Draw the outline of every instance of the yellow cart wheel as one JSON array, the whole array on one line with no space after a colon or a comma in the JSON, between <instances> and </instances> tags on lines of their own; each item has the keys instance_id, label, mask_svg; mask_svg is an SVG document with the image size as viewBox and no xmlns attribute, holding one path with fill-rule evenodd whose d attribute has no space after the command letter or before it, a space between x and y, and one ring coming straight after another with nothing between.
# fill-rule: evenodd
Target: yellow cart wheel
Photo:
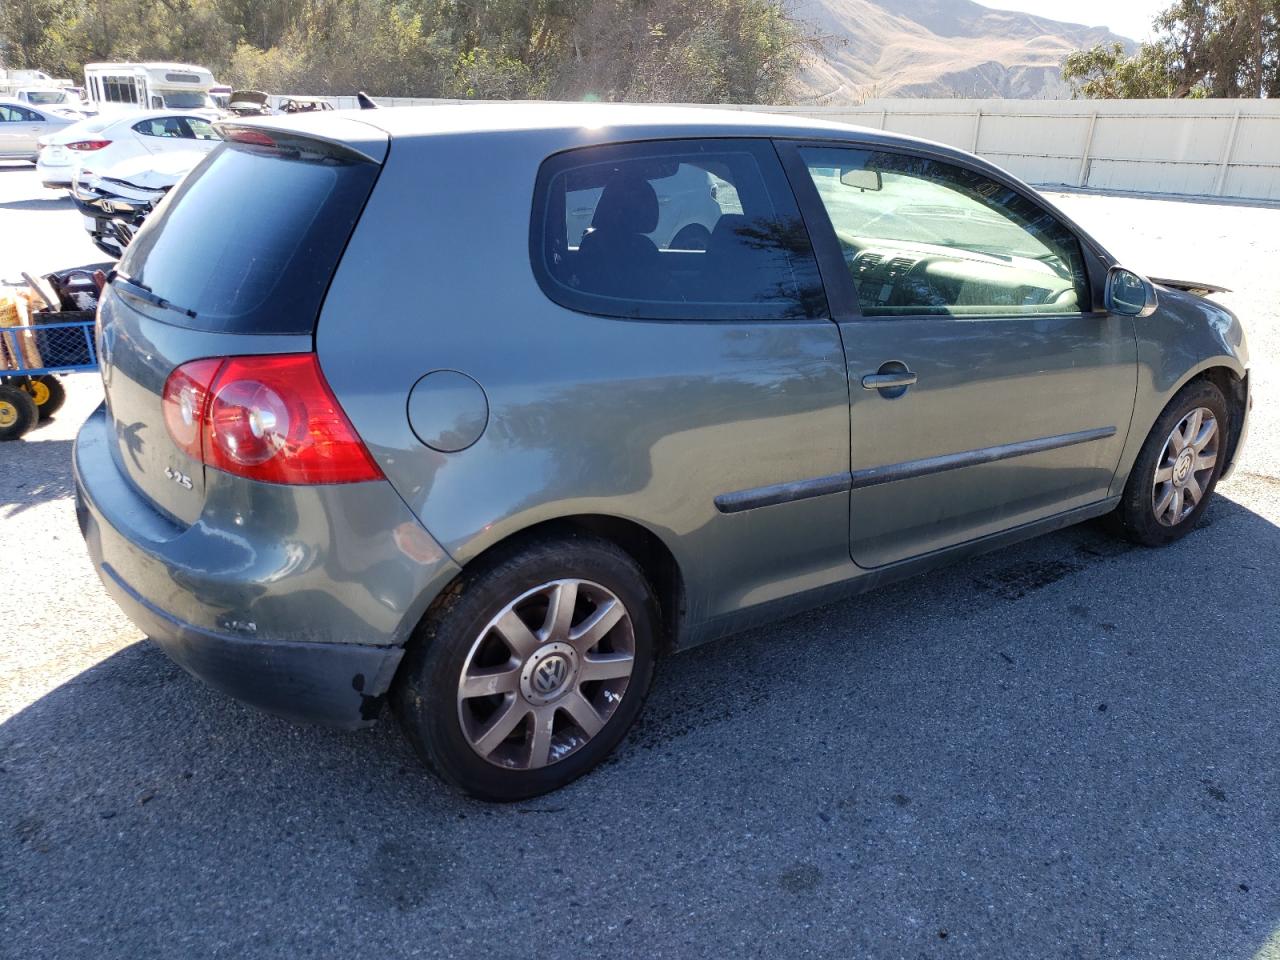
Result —
<instances>
[{"instance_id":1,"label":"yellow cart wheel","mask_svg":"<svg viewBox=\"0 0 1280 960\"><path fill-rule=\"evenodd\" d=\"M24 388L36 403L38 410L39 419L43 421L53 416L64 404L66 397L65 389L61 382L53 375L47 374L30 378L26 381Z\"/></svg>"},{"instance_id":2,"label":"yellow cart wheel","mask_svg":"<svg viewBox=\"0 0 1280 960\"><path fill-rule=\"evenodd\" d=\"M37 424L39 418L38 409L33 398L21 388L5 384L0 386L0 441L16 440Z\"/></svg>"}]
</instances>

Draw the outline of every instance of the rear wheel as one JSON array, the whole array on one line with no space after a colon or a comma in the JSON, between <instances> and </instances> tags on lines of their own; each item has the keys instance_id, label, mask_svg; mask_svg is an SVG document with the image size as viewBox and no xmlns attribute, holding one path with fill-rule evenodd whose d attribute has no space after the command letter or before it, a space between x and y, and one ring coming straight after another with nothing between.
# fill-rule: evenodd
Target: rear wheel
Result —
<instances>
[{"instance_id":1,"label":"rear wheel","mask_svg":"<svg viewBox=\"0 0 1280 960\"><path fill-rule=\"evenodd\" d=\"M1156 421L1132 469L1116 516L1122 531L1132 541L1148 546L1162 546L1178 540L1192 530L1208 504L1224 465L1230 416L1222 391L1210 381L1195 381L1179 392Z\"/></svg>"},{"instance_id":2,"label":"rear wheel","mask_svg":"<svg viewBox=\"0 0 1280 960\"><path fill-rule=\"evenodd\" d=\"M21 388L8 384L2 384L0 388L0 442L18 439L35 426L39 418L37 406L33 398Z\"/></svg>"},{"instance_id":3,"label":"rear wheel","mask_svg":"<svg viewBox=\"0 0 1280 960\"><path fill-rule=\"evenodd\" d=\"M533 545L462 576L434 606L408 653L394 700L407 734L424 760L447 780L476 797L504 801L523 799L558 788L587 772L614 750L640 711L652 677L658 618L653 593L632 557L605 540L575 537Z\"/></svg>"}]
</instances>

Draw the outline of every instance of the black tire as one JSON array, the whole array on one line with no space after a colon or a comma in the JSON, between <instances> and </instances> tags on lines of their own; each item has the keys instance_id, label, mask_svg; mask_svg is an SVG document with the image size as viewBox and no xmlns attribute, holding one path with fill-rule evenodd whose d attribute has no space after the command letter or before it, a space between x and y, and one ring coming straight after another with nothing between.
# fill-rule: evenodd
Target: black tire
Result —
<instances>
[{"instance_id":1,"label":"black tire","mask_svg":"<svg viewBox=\"0 0 1280 960\"><path fill-rule=\"evenodd\" d=\"M1171 400L1152 428L1135 462L1114 518L1120 532L1131 541L1149 547L1165 546L1178 540L1194 529L1209 503L1225 463L1228 439L1232 426L1229 409L1220 388L1206 380L1197 380L1188 384ZM1154 491L1157 468L1165 466L1162 456L1175 427L1179 427L1185 417L1199 408L1210 409L1217 422L1216 460L1205 481L1199 484L1202 494L1192 509L1175 522L1163 523L1157 515Z\"/></svg>"},{"instance_id":2,"label":"black tire","mask_svg":"<svg viewBox=\"0 0 1280 960\"><path fill-rule=\"evenodd\" d=\"M572 536L530 544L463 572L433 606L410 644L393 690L392 702L407 735L426 764L449 783L477 798L495 801L518 801L554 790L584 775L612 752L640 713L652 679L660 619L652 588L634 559L610 542L590 536ZM538 768L514 769L499 765L474 750L463 725L464 707L458 698L459 683L474 647L493 642L494 634L485 628L516 599L565 578L586 581L614 594L630 617L633 659L630 676L603 726L561 758ZM501 744L498 750L532 750L534 717L530 713ZM534 711L519 686L512 693L496 696L495 714L506 703L520 710ZM511 657L527 671L537 656L521 660L512 652ZM591 613L591 599L580 600L577 609ZM570 734L556 733L574 743L573 724L569 723ZM555 723L573 719L557 711ZM588 691L590 683L572 690Z\"/></svg>"},{"instance_id":3,"label":"black tire","mask_svg":"<svg viewBox=\"0 0 1280 960\"><path fill-rule=\"evenodd\" d=\"M31 378L26 389L36 402L39 419L43 421L49 419L64 405L66 398L65 388L57 377L47 374Z\"/></svg>"},{"instance_id":4,"label":"black tire","mask_svg":"<svg viewBox=\"0 0 1280 960\"><path fill-rule=\"evenodd\" d=\"M39 417L37 406L31 396L21 388L8 384L2 384L0 388L0 442L19 439L38 423Z\"/></svg>"}]
</instances>

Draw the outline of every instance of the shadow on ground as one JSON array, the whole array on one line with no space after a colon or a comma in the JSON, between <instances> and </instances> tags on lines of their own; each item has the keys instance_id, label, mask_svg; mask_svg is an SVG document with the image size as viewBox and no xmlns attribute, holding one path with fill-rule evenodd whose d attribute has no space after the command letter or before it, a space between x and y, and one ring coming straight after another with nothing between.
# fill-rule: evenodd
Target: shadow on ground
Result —
<instances>
[{"instance_id":1,"label":"shadow on ground","mask_svg":"<svg viewBox=\"0 0 1280 960\"><path fill-rule=\"evenodd\" d=\"M11 936L28 956L333 955L343 943L382 956L724 956L1205 957L1250 959L1280 924L1280 739L1277 583L1280 529L1230 500L1219 500L1204 527L1165 552L1118 544L1095 525L1077 528L674 658L662 666L646 714L627 744L601 770L566 790L525 804L495 807L459 799L424 772L390 721L360 735L301 728L253 712L202 688L146 642L123 650L35 702L0 727L0 870Z\"/></svg>"},{"instance_id":2,"label":"shadow on ground","mask_svg":"<svg viewBox=\"0 0 1280 960\"><path fill-rule=\"evenodd\" d=\"M74 205L70 197L64 195L59 197L6 201L0 202L0 210L24 210L33 211L71 209Z\"/></svg>"},{"instance_id":3,"label":"shadow on ground","mask_svg":"<svg viewBox=\"0 0 1280 960\"><path fill-rule=\"evenodd\" d=\"M74 482L68 468L73 447L72 440L40 440L40 431L46 426L42 424L19 440L8 443L0 451L0 520L49 501L74 497Z\"/></svg>"}]
</instances>

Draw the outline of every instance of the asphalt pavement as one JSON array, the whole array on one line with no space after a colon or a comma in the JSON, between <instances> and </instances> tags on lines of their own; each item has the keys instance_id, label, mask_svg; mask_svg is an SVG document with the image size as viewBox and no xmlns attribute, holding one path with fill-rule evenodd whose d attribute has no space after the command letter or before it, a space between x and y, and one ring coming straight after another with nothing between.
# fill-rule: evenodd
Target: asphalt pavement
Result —
<instances>
[{"instance_id":1,"label":"asphalt pavement","mask_svg":"<svg viewBox=\"0 0 1280 960\"><path fill-rule=\"evenodd\" d=\"M65 412L23 440L0 448L0 957L28 958L273 957L588 958L1190 958L1280 960L1280 490L1276 361L1280 356L1280 208L1070 195L1056 199L1132 267L1150 273L1220 282L1239 291L1222 299L1248 320L1258 398L1247 457L1194 533L1161 552L1130 547L1090 523L677 656L661 664L647 710L632 736L604 767L565 790L533 801L502 807L460 799L423 770L391 720L356 734L290 725L230 701L189 678L117 612L87 562L74 518L68 458L76 426L101 398L94 376L71 377ZM98 259L68 202L41 189L30 166L0 164L0 279Z\"/></svg>"}]
</instances>

